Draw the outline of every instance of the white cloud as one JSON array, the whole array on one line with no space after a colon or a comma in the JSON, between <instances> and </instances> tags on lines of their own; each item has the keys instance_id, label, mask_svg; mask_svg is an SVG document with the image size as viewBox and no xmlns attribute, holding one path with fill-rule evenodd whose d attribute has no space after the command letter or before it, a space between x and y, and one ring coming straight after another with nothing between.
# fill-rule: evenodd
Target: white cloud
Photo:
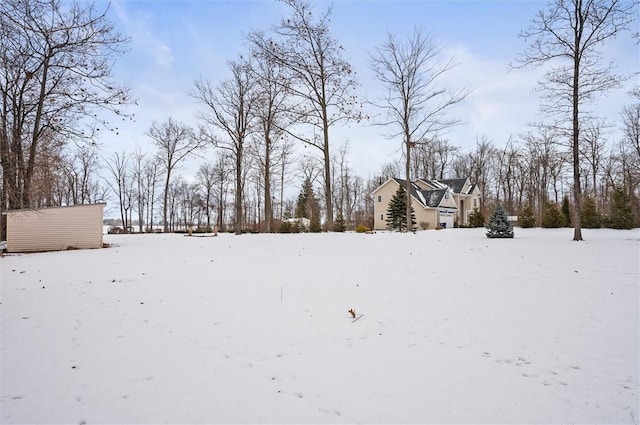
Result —
<instances>
[{"instance_id":1,"label":"white cloud","mask_svg":"<svg viewBox=\"0 0 640 425\"><path fill-rule=\"evenodd\" d=\"M173 55L172 50L166 43L159 39L153 40L154 46L153 53L154 51L155 63L160 67L166 69L170 68L175 59Z\"/></svg>"}]
</instances>

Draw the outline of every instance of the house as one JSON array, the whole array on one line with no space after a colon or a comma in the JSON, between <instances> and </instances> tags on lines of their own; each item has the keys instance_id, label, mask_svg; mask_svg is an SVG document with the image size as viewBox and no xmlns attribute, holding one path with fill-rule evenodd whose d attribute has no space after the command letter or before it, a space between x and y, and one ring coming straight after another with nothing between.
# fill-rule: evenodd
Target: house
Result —
<instances>
[{"instance_id":1,"label":"house","mask_svg":"<svg viewBox=\"0 0 640 425\"><path fill-rule=\"evenodd\" d=\"M468 217L474 208L480 208L480 192L478 186L471 183L469 178L436 180L419 179L411 182L411 197L416 219L417 228L432 229L438 226L445 228L453 228L455 224L464 225L468 224ZM406 180L391 178L373 191L374 199L374 230L382 230L386 228L387 209L389 203L400 185L405 186Z\"/></svg>"},{"instance_id":2,"label":"house","mask_svg":"<svg viewBox=\"0 0 640 425\"><path fill-rule=\"evenodd\" d=\"M11 210L2 213L6 216L7 246L7 252L32 252L51 251L71 249L99 248L103 247L103 211L106 203L79 205L33 209Z\"/></svg>"},{"instance_id":3,"label":"house","mask_svg":"<svg viewBox=\"0 0 640 425\"><path fill-rule=\"evenodd\" d=\"M452 190L454 198L456 201L457 210L455 220L459 225L468 225L469 221L469 216L475 208L480 209L481 207L481 197L482 193L478 185L471 183L471 179L467 177L468 178L448 179L439 180L435 182L447 186Z\"/></svg>"}]
</instances>

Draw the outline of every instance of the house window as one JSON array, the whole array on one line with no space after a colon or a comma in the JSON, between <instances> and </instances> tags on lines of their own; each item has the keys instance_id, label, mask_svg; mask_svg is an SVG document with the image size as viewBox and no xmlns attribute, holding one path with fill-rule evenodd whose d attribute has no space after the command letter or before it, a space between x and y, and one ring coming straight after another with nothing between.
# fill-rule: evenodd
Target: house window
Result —
<instances>
[{"instance_id":1,"label":"house window","mask_svg":"<svg viewBox=\"0 0 640 425\"><path fill-rule=\"evenodd\" d=\"M378 195L377 199L379 203L382 202L382 198L381 195Z\"/></svg>"},{"instance_id":2,"label":"house window","mask_svg":"<svg viewBox=\"0 0 640 425\"><path fill-rule=\"evenodd\" d=\"M384 216L382 213L380 216L380 220L384 220Z\"/></svg>"},{"instance_id":3,"label":"house window","mask_svg":"<svg viewBox=\"0 0 640 425\"><path fill-rule=\"evenodd\" d=\"M445 193L445 199L449 199L449 193L447 190Z\"/></svg>"},{"instance_id":4,"label":"house window","mask_svg":"<svg viewBox=\"0 0 640 425\"><path fill-rule=\"evenodd\" d=\"M473 198L473 206L474 208L477 207L477 198Z\"/></svg>"}]
</instances>

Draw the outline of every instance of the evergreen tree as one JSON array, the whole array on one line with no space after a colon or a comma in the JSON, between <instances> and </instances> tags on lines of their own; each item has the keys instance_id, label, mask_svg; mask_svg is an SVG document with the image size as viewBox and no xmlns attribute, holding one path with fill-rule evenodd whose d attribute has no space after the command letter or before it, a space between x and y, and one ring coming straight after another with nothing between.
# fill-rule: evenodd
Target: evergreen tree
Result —
<instances>
[{"instance_id":1,"label":"evergreen tree","mask_svg":"<svg viewBox=\"0 0 640 425\"><path fill-rule=\"evenodd\" d=\"M484 215L478 208L474 208L474 209L469 215L469 226L475 228L484 227L485 225L485 219Z\"/></svg>"},{"instance_id":2,"label":"evergreen tree","mask_svg":"<svg viewBox=\"0 0 640 425\"><path fill-rule=\"evenodd\" d=\"M313 189L311 180L308 177L304 182L300 192L297 199L295 211L295 218L304 218L302 217L310 218L307 216L309 200L313 195Z\"/></svg>"},{"instance_id":3,"label":"evergreen tree","mask_svg":"<svg viewBox=\"0 0 640 425\"><path fill-rule=\"evenodd\" d=\"M490 238L513 238L514 236L513 225L509 222L506 214L501 204L498 204L495 209L491 217L486 236Z\"/></svg>"},{"instance_id":4,"label":"evergreen tree","mask_svg":"<svg viewBox=\"0 0 640 425\"><path fill-rule=\"evenodd\" d=\"M633 212L631 205L630 198L624 187L616 187L613 192L609 217L609 227L616 229L629 229L633 228L635 222Z\"/></svg>"},{"instance_id":5,"label":"evergreen tree","mask_svg":"<svg viewBox=\"0 0 640 425\"><path fill-rule=\"evenodd\" d=\"M572 223L571 221L570 208L569 200L568 196L565 195L563 198L561 210L563 215L565 218L565 224L567 227L571 227Z\"/></svg>"},{"instance_id":6,"label":"evergreen tree","mask_svg":"<svg viewBox=\"0 0 640 425\"><path fill-rule=\"evenodd\" d=\"M405 231L407 230L406 209L406 192L403 186L401 184L395 194L390 201L387 210L387 217L386 221L387 225L387 229L394 230ZM413 207L411 207L411 231L415 230L416 221Z\"/></svg>"},{"instance_id":7,"label":"evergreen tree","mask_svg":"<svg viewBox=\"0 0 640 425\"><path fill-rule=\"evenodd\" d=\"M308 218L310 221L309 232L321 232L320 215L320 208L313 189L313 185L310 178L307 178L304 183L297 200L295 214L296 218Z\"/></svg>"},{"instance_id":8,"label":"evergreen tree","mask_svg":"<svg viewBox=\"0 0 640 425\"><path fill-rule=\"evenodd\" d=\"M558 228L562 227L566 224L564 215L560 211L555 203L547 202L544 210L541 224L543 228Z\"/></svg>"},{"instance_id":9,"label":"evergreen tree","mask_svg":"<svg viewBox=\"0 0 640 425\"><path fill-rule=\"evenodd\" d=\"M531 228L535 226L535 217L533 208L530 204L526 204L524 208L520 213L518 217L518 221L521 228Z\"/></svg>"},{"instance_id":10,"label":"evergreen tree","mask_svg":"<svg viewBox=\"0 0 640 425\"><path fill-rule=\"evenodd\" d=\"M589 197L585 199L581 213L582 227L587 228L598 228L602 227L602 220L601 215L597 212L596 204L593 198Z\"/></svg>"}]
</instances>

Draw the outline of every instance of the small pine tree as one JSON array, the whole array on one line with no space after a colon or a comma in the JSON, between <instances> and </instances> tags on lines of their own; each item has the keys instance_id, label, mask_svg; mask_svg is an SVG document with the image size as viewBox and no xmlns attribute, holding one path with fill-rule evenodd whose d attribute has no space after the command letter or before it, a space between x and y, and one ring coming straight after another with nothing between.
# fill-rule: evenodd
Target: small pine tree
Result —
<instances>
[{"instance_id":1,"label":"small pine tree","mask_svg":"<svg viewBox=\"0 0 640 425\"><path fill-rule=\"evenodd\" d=\"M610 209L609 220L609 227L616 229L632 229L635 221L629 195L628 194L624 187L616 187L613 192Z\"/></svg>"},{"instance_id":2,"label":"small pine tree","mask_svg":"<svg viewBox=\"0 0 640 425\"><path fill-rule=\"evenodd\" d=\"M572 223L571 222L570 205L569 201L569 197L565 195L563 198L561 210L563 215L565 218L565 224L567 227L571 227Z\"/></svg>"},{"instance_id":3,"label":"small pine tree","mask_svg":"<svg viewBox=\"0 0 640 425\"><path fill-rule=\"evenodd\" d=\"M513 225L509 222L506 214L501 204L498 204L495 209L491 216L488 228L486 235L489 238L513 238L514 234Z\"/></svg>"},{"instance_id":4,"label":"small pine tree","mask_svg":"<svg viewBox=\"0 0 640 425\"><path fill-rule=\"evenodd\" d=\"M474 209L469 215L469 226L472 227L477 228L486 226L485 225L485 219L484 215L478 208L474 208Z\"/></svg>"},{"instance_id":5,"label":"small pine tree","mask_svg":"<svg viewBox=\"0 0 640 425\"><path fill-rule=\"evenodd\" d=\"M386 228L392 230L405 231L407 230L406 209L406 192L403 186L401 184L395 194L390 201L387 210ZM416 221L413 207L411 207L411 231L415 230Z\"/></svg>"},{"instance_id":6,"label":"small pine tree","mask_svg":"<svg viewBox=\"0 0 640 425\"><path fill-rule=\"evenodd\" d=\"M559 228L565 226L565 219L563 215L555 203L547 202L543 213L541 226L544 228Z\"/></svg>"},{"instance_id":7,"label":"small pine tree","mask_svg":"<svg viewBox=\"0 0 640 425\"><path fill-rule=\"evenodd\" d=\"M591 197L587 197L584 202L581 213L581 223L583 228L598 228L602 227L602 217L598 212L596 206L595 200Z\"/></svg>"},{"instance_id":8,"label":"small pine tree","mask_svg":"<svg viewBox=\"0 0 640 425\"><path fill-rule=\"evenodd\" d=\"M533 208L530 204L526 204L524 208L520 213L518 217L518 222L521 228L531 228L535 226L535 217Z\"/></svg>"}]
</instances>

